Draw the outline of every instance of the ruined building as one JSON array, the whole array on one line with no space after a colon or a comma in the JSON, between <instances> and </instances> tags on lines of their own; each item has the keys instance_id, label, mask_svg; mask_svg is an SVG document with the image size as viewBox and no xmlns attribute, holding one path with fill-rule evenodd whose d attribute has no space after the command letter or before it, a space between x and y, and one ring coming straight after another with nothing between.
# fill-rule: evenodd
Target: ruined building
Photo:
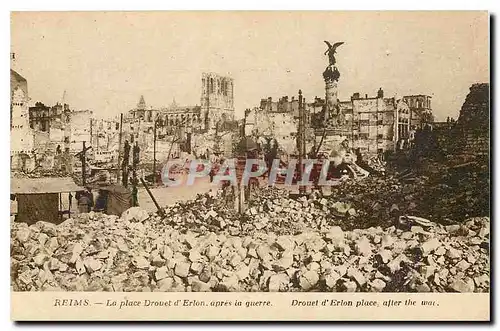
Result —
<instances>
[{"instance_id":1,"label":"ruined building","mask_svg":"<svg viewBox=\"0 0 500 331\"><path fill-rule=\"evenodd\" d=\"M336 148L341 142L347 142L351 148L359 148L363 154L379 154L395 150L402 141L408 139L413 124L410 118L411 114L410 108L403 99L389 98L384 97L384 91L380 88L375 97L369 97L366 93L363 98L359 93L354 93L348 101L338 101L339 114L337 123L331 123L324 120L324 113L325 103L324 99L316 97L313 103L309 104L309 110L311 114L311 125L315 130L316 137L321 137L325 132L324 149L328 150Z\"/></svg>"},{"instance_id":2,"label":"ruined building","mask_svg":"<svg viewBox=\"0 0 500 331\"><path fill-rule=\"evenodd\" d=\"M376 97L371 98L355 96L351 99L352 105L352 119L351 142L352 148L360 148L362 153L371 154L381 154L387 151L392 151L396 149L399 141L408 138L410 130L410 110L408 106L404 101L393 98L384 98L383 91L380 89Z\"/></svg>"},{"instance_id":3,"label":"ruined building","mask_svg":"<svg viewBox=\"0 0 500 331\"><path fill-rule=\"evenodd\" d=\"M489 109L489 83L478 83L471 86L468 94L461 108L458 120L453 123L449 123L445 126L443 125L433 129L434 135L438 142L441 153L468 156L485 156L489 155L490 110Z\"/></svg>"},{"instance_id":4,"label":"ruined building","mask_svg":"<svg viewBox=\"0 0 500 331\"><path fill-rule=\"evenodd\" d=\"M28 104L29 100L28 93L28 85L27 80L11 68L10 73L10 97L11 135L11 150L10 155L11 169L16 170L23 170L27 171L32 170L35 166L34 141L34 131L30 128L29 123ZM11 56L11 61L15 59Z\"/></svg>"},{"instance_id":5,"label":"ruined building","mask_svg":"<svg viewBox=\"0 0 500 331\"><path fill-rule=\"evenodd\" d=\"M431 101L432 97L427 95L411 95L407 96L404 96L403 99L410 109L410 116L409 120L416 129L423 128L427 124L434 122L434 117L432 113L432 106Z\"/></svg>"},{"instance_id":6,"label":"ruined building","mask_svg":"<svg viewBox=\"0 0 500 331\"><path fill-rule=\"evenodd\" d=\"M299 118L299 98L284 96L275 101L270 97L260 100L260 106L247 111L245 122L245 135L250 136L267 139L274 138L278 144L280 149L288 154L294 154L298 153L297 148L297 137ZM305 115L305 130L309 132L310 124L310 119L308 105L304 103ZM312 136L312 132L305 137Z\"/></svg>"}]
</instances>

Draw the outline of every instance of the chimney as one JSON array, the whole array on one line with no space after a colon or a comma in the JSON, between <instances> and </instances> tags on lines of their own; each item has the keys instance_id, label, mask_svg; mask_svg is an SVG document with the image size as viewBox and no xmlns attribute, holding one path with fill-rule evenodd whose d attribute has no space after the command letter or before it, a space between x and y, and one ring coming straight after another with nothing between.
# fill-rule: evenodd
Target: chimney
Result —
<instances>
[{"instance_id":1,"label":"chimney","mask_svg":"<svg viewBox=\"0 0 500 331\"><path fill-rule=\"evenodd\" d=\"M365 95L365 99L368 99L368 95L366 93Z\"/></svg>"},{"instance_id":2,"label":"chimney","mask_svg":"<svg viewBox=\"0 0 500 331\"><path fill-rule=\"evenodd\" d=\"M377 97L379 98L383 98L384 94L383 90L381 89L383 88L379 88L378 92L377 93Z\"/></svg>"},{"instance_id":3,"label":"chimney","mask_svg":"<svg viewBox=\"0 0 500 331\"><path fill-rule=\"evenodd\" d=\"M10 53L10 65L11 69L15 70L16 68L16 54L14 53Z\"/></svg>"}]
</instances>

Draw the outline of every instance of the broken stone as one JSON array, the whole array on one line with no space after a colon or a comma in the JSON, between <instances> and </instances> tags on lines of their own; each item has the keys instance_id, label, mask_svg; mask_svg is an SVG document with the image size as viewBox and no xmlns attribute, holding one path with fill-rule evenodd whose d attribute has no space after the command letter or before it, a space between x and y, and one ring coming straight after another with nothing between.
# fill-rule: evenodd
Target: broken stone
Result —
<instances>
[{"instance_id":1,"label":"broken stone","mask_svg":"<svg viewBox=\"0 0 500 331\"><path fill-rule=\"evenodd\" d=\"M420 271L420 273L424 279L427 279L433 275L436 270L436 267L432 266L421 266Z\"/></svg>"},{"instance_id":2,"label":"broken stone","mask_svg":"<svg viewBox=\"0 0 500 331\"><path fill-rule=\"evenodd\" d=\"M442 246L438 248L437 248L434 253L436 255L441 256L445 254L446 253L446 249Z\"/></svg>"},{"instance_id":3,"label":"broken stone","mask_svg":"<svg viewBox=\"0 0 500 331\"><path fill-rule=\"evenodd\" d=\"M337 226L332 226L334 227L330 227L329 232L326 233L325 238L326 238L336 247L340 247L344 242L344 233L341 228Z\"/></svg>"},{"instance_id":4,"label":"broken stone","mask_svg":"<svg viewBox=\"0 0 500 331\"><path fill-rule=\"evenodd\" d=\"M275 244L280 250L285 251L293 251L295 244L293 240L288 236L279 236L276 240Z\"/></svg>"},{"instance_id":5,"label":"broken stone","mask_svg":"<svg viewBox=\"0 0 500 331\"><path fill-rule=\"evenodd\" d=\"M203 264L199 262L192 262L190 266L190 270L193 274L197 275L201 273L203 269Z\"/></svg>"},{"instance_id":6,"label":"broken stone","mask_svg":"<svg viewBox=\"0 0 500 331\"><path fill-rule=\"evenodd\" d=\"M86 269L83 262L80 258L78 258L75 264L75 269L76 269L78 274L84 274L86 271Z\"/></svg>"},{"instance_id":7,"label":"broken stone","mask_svg":"<svg viewBox=\"0 0 500 331\"><path fill-rule=\"evenodd\" d=\"M219 255L220 251L219 247L211 245L212 246L209 246L205 254L206 254L210 261L212 261Z\"/></svg>"},{"instance_id":8,"label":"broken stone","mask_svg":"<svg viewBox=\"0 0 500 331\"><path fill-rule=\"evenodd\" d=\"M431 288L426 284L425 283L423 284L419 284L415 287L416 291L422 293L431 292Z\"/></svg>"},{"instance_id":9,"label":"broken stone","mask_svg":"<svg viewBox=\"0 0 500 331\"><path fill-rule=\"evenodd\" d=\"M444 256L439 256L439 257L436 261L437 263L442 265L443 264L445 263L445 259Z\"/></svg>"},{"instance_id":10,"label":"broken stone","mask_svg":"<svg viewBox=\"0 0 500 331\"><path fill-rule=\"evenodd\" d=\"M210 284L206 283L196 279L192 279L191 287L193 292L209 292L211 291L211 287Z\"/></svg>"},{"instance_id":11,"label":"broken stone","mask_svg":"<svg viewBox=\"0 0 500 331\"><path fill-rule=\"evenodd\" d=\"M357 286L356 282L348 280L349 281L345 281L342 286L344 287L346 293L347 292L356 292L357 288Z\"/></svg>"},{"instance_id":12,"label":"broken stone","mask_svg":"<svg viewBox=\"0 0 500 331\"><path fill-rule=\"evenodd\" d=\"M476 263L476 259L473 255L469 254L468 256L467 254L467 261L472 264L475 264Z\"/></svg>"},{"instance_id":13,"label":"broken stone","mask_svg":"<svg viewBox=\"0 0 500 331\"><path fill-rule=\"evenodd\" d=\"M408 260L406 256L403 254L401 254L395 258L387 264L391 272L391 273L395 273L397 271L401 269L401 264L402 262L406 262Z\"/></svg>"},{"instance_id":14,"label":"broken stone","mask_svg":"<svg viewBox=\"0 0 500 331\"><path fill-rule=\"evenodd\" d=\"M268 286L269 292L283 292L288 290L289 278L289 276L285 273L278 273L280 274L276 274L269 277L269 284Z\"/></svg>"},{"instance_id":15,"label":"broken stone","mask_svg":"<svg viewBox=\"0 0 500 331\"><path fill-rule=\"evenodd\" d=\"M460 250L453 248L449 248L446 254L447 257L451 259L457 259L462 257L462 252Z\"/></svg>"},{"instance_id":16,"label":"broken stone","mask_svg":"<svg viewBox=\"0 0 500 331\"><path fill-rule=\"evenodd\" d=\"M463 279L454 279L450 285L450 289L451 289L456 292L465 293L474 292L475 287L474 282L471 278L467 277Z\"/></svg>"},{"instance_id":17,"label":"broken stone","mask_svg":"<svg viewBox=\"0 0 500 331\"><path fill-rule=\"evenodd\" d=\"M456 224L454 225L445 226L445 230L450 233L454 233L460 230L460 225Z\"/></svg>"},{"instance_id":18,"label":"broken stone","mask_svg":"<svg viewBox=\"0 0 500 331\"><path fill-rule=\"evenodd\" d=\"M411 226L411 227L410 231L414 233L426 233L426 231L420 226Z\"/></svg>"},{"instance_id":19,"label":"broken stone","mask_svg":"<svg viewBox=\"0 0 500 331\"><path fill-rule=\"evenodd\" d=\"M203 282L204 282L208 283L210 280L212 276L212 270L210 266L205 266L199 276L199 279Z\"/></svg>"},{"instance_id":20,"label":"broken stone","mask_svg":"<svg viewBox=\"0 0 500 331\"><path fill-rule=\"evenodd\" d=\"M342 277L341 275L334 271L329 272L331 273L326 274L325 279L325 284L328 288L332 289L336 288L337 281Z\"/></svg>"},{"instance_id":21,"label":"broken stone","mask_svg":"<svg viewBox=\"0 0 500 331\"><path fill-rule=\"evenodd\" d=\"M370 287L370 288L374 290L376 292L382 292L385 287L386 287L386 283L383 280L379 279L375 279L369 283Z\"/></svg>"},{"instance_id":22,"label":"broken stone","mask_svg":"<svg viewBox=\"0 0 500 331\"><path fill-rule=\"evenodd\" d=\"M311 289L316 285L319 280L319 276L317 272L313 270L309 270L300 276L299 280L300 286L304 291L307 291Z\"/></svg>"},{"instance_id":23,"label":"broken stone","mask_svg":"<svg viewBox=\"0 0 500 331\"><path fill-rule=\"evenodd\" d=\"M68 265L64 263L59 262L59 271L62 272L66 272L68 269Z\"/></svg>"},{"instance_id":24,"label":"broken stone","mask_svg":"<svg viewBox=\"0 0 500 331\"><path fill-rule=\"evenodd\" d=\"M294 262L293 257L292 255L283 255L279 260L272 264L272 268L276 271L284 271L290 268Z\"/></svg>"},{"instance_id":25,"label":"broken stone","mask_svg":"<svg viewBox=\"0 0 500 331\"><path fill-rule=\"evenodd\" d=\"M227 291L236 292L240 290L238 279L236 275L234 274L229 275L231 276L226 276L222 279L221 286L227 290Z\"/></svg>"},{"instance_id":26,"label":"broken stone","mask_svg":"<svg viewBox=\"0 0 500 331\"><path fill-rule=\"evenodd\" d=\"M191 250L189 254L189 260L192 262L197 262L201 260L202 258L202 256L199 251L195 250ZM211 247L213 247L212 245Z\"/></svg>"},{"instance_id":27,"label":"broken stone","mask_svg":"<svg viewBox=\"0 0 500 331\"><path fill-rule=\"evenodd\" d=\"M34 263L38 266L42 266L44 263L44 262L48 260L49 258L46 254L40 253L33 258Z\"/></svg>"},{"instance_id":28,"label":"broken stone","mask_svg":"<svg viewBox=\"0 0 500 331\"><path fill-rule=\"evenodd\" d=\"M173 278L169 277L167 277L162 279L157 282L157 288L161 291L165 292L167 291L171 291L173 287L174 282Z\"/></svg>"},{"instance_id":29,"label":"broken stone","mask_svg":"<svg viewBox=\"0 0 500 331\"><path fill-rule=\"evenodd\" d=\"M400 237L402 238L400 239L408 240L413 239L414 234L411 232L403 232Z\"/></svg>"},{"instance_id":30,"label":"broken stone","mask_svg":"<svg viewBox=\"0 0 500 331\"><path fill-rule=\"evenodd\" d=\"M133 259L133 263L137 269L148 269L150 265L149 261L143 256L135 256Z\"/></svg>"},{"instance_id":31,"label":"broken stone","mask_svg":"<svg viewBox=\"0 0 500 331\"><path fill-rule=\"evenodd\" d=\"M436 238L433 238L423 243L420 247L421 252L423 256L426 256L440 247L441 245L440 241Z\"/></svg>"},{"instance_id":32,"label":"broken stone","mask_svg":"<svg viewBox=\"0 0 500 331\"><path fill-rule=\"evenodd\" d=\"M483 227L479 230L478 235L478 236L484 238L489 236L489 232L490 232L488 227Z\"/></svg>"},{"instance_id":33,"label":"broken stone","mask_svg":"<svg viewBox=\"0 0 500 331\"><path fill-rule=\"evenodd\" d=\"M477 287L488 287L489 285L490 279L488 275L482 275L474 278L474 283L475 283Z\"/></svg>"},{"instance_id":34,"label":"broken stone","mask_svg":"<svg viewBox=\"0 0 500 331\"><path fill-rule=\"evenodd\" d=\"M366 282L366 279L362 272L361 272L357 269L353 267L350 267L347 272L347 276L355 280L359 286L363 286Z\"/></svg>"},{"instance_id":35,"label":"broken stone","mask_svg":"<svg viewBox=\"0 0 500 331\"><path fill-rule=\"evenodd\" d=\"M56 258L50 258L48 265L49 270L54 271L59 269L61 264Z\"/></svg>"},{"instance_id":36,"label":"broken stone","mask_svg":"<svg viewBox=\"0 0 500 331\"><path fill-rule=\"evenodd\" d=\"M355 248L356 252L359 254L366 256L368 256L372 254L372 247L370 242L366 237L362 237L356 241Z\"/></svg>"},{"instance_id":37,"label":"broken stone","mask_svg":"<svg viewBox=\"0 0 500 331\"><path fill-rule=\"evenodd\" d=\"M240 281L244 280L250 276L250 268L246 265L242 264L236 271L235 274Z\"/></svg>"},{"instance_id":38,"label":"broken stone","mask_svg":"<svg viewBox=\"0 0 500 331\"><path fill-rule=\"evenodd\" d=\"M85 258L83 262L85 267L88 273L92 273L102 268L102 262L99 260L98 260L91 257L87 257L89 258Z\"/></svg>"},{"instance_id":39,"label":"broken stone","mask_svg":"<svg viewBox=\"0 0 500 331\"><path fill-rule=\"evenodd\" d=\"M177 263L176 263L174 272L175 274L176 275L182 278L184 278L188 276L190 267L190 263L184 262L179 262Z\"/></svg>"},{"instance_id":40,"label":"broken stone","mask_svg":"<svg viewBox=\"0 0 500 331\"><path fill-rule=\"evenodd\" d=\"M15 236L17 240L21 243L24 243L28 241L31 235L31 232L29 228L27 227L25 228L21 228L20 230L16 231Z\"/></svg>"},{"instance_id":41,"label":"broken stone","mask_svg":"<svg viewBox=\"0 0 500 331\"><path fill-rule=\"evenodd\" d=\"M45 244L49 238L49 236L47 234L43 233L39 233L38 236L38 241L42 246L45 245Z\"/></svg>"},{"instance_id":42,"label":"broken stone","mask_svg":"<svg viewBox=\"0 0 500 331\"><path fill-rule=\"evenodd\" d=\"M392 252L384 249L385 250L382 250L377 254L375 258L379 260L381 263L386 264L392 259Z\"/></svg>"},{"instance_id":43,"label":"broken stone","mask_svg":"<svg viewBox=\"0 0 500 331\"><path fill-rule=\"evenodd\" d=\"M462 260L455 265L455 267L458 269L456 270L464 271L468 269L471 265L471 264L464 260Z\"/></svg>"},{"instance_id":44,"label":"broken stone","mask_svg":"<svg viewBox=\"0 0 500 331\"><path fill-rule=\"evenodd\" d=\"M144 210L139 207L132 207L123 212L121 219L122 219L126 222L144 222L147 218L148 220L149 216L148 212Z\"/></svg>"},{"instance_id":45,"label":"broken stone","mask_svg":"<svg viewBox=\"0 0 500 331\"><path fill-rule=\"evenodd\" d=\"M382 248L385 248L390 247L394 244L394 240L392 236L386 234L382 236L381 244Z\"/></svg>"},{"instance_id":46,"label":"broken stone","mask_svg":"<svg viewBox=\"0 0 500 331\"><path fill-rule=\"evenodd\" d=\"M157 269L156 268L155 275L155 279L158 281L163 279L169 276L168 271L169 270L165 267L161 267Z\"/></svg>"},{"instance_id":47,"label":"broken stone","mask_svg":"<svg viewBox=\"0 0 500 331\"><path fill-rule=\"evenodd\" d=\"M151 262L151 265L158 267L165 265L166 261L158 254L154 256Z\"/></svg>"}]
</instances>

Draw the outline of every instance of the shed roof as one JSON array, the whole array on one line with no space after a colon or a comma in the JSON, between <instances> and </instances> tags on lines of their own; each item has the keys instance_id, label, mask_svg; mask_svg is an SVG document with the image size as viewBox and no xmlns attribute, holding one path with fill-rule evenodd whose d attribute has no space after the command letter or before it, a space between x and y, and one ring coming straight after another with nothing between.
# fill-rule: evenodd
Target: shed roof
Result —
<instances>
[{"instance_id":1,"label":"shed roof","mask_svg":"<svg viewBox=\"0 0 500 331\"><path fill-rule=\"evenodd\" d=\"M46 177L42 178L11 178L11 193L16 194L30 194L51 193L55 193L72 192L84 190L84 188L76 185L72 178L68 177Z\"/></svg>"}]
</instances>

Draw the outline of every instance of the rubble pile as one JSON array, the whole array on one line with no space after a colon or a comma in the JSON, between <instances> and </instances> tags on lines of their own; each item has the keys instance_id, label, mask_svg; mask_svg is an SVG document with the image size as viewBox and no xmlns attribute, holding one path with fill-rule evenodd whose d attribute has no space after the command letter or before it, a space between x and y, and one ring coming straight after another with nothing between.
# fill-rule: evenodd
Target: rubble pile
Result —
<instances>
[{"instance_id":1,"label":"rubble pile","mask_svg":"<svg viewBox=\"0 0 500 331\"><path fill-rule=\"evenodd\" d=\"M13 291L211 291L303 291L470 292L489 292L489 218L473 218L459 225L445 226L431 223L427 226L409 224L407 228L389 227L374 227L344 231L338 226L323 225L317 230L311 230L293 235L278 235L264 228L249 235L231 235L225 232L180 230L164 224L161 218L135 207L125 212L121 218L93 213L81 214L58 225L42 222L31 225L20 223L11 223L11 277Z\"/></svg>"},{"instance_id":2,"label":"rubble pile","mask_svg":"<svg viewBox=\"0 0 500 331\"><path fill-rule=\"evenodd\" d=\"M381 158L378 157L372 157L367 160L367 164L370 168L379 173L385 173L386 171L387 163L379 159Z\"/></svg>"},{"instance_id":3,"label":"rubble pile","mask_svg":"<svg viewBox=\"0 0 500 331\"><path fill-rule=\"evenodd\" d=\"M417 215L445 225L463 221L467 218L488 215L490 214L489 202L490 183L487 165L480 162L473 162L465 166L455 167L444 166L440 168L438 173L427 176L411 174L402 179L392 176L379 177L370 176L360 181L348 181L332 189L332 195L328 198L335 202L339 201L351 204L357 212L357 216L342 219L340 225L345 229L375 226L390 226L398 215Z\"/></svg>"},{"instance_id":4,"label":"rubble pile","mask_svg":"<svg viewBox=\"0 0 500 331\"><path fill-rule=\"evenodd\" d=\"M341 224L346 217L356 215L355 209L349 204L339 202L312 194L295 199L289 197L289 191L272 187L260 189L258 194L252 201L248 202L248 207L243 214L238 214L234 208L229 208L219 190L217 195L206 194L200 195L194 200L179 202L164 209L165 218L158 218L159 227L168 225L178 230L184 230L188 229L192 231L202 233L207 231L222 232L235 236L240 235L249 235L261 231L272 232L278 235L289 234L297 234L307 230L318 230L330 225Z\"/></svg>"}]
</instances>

